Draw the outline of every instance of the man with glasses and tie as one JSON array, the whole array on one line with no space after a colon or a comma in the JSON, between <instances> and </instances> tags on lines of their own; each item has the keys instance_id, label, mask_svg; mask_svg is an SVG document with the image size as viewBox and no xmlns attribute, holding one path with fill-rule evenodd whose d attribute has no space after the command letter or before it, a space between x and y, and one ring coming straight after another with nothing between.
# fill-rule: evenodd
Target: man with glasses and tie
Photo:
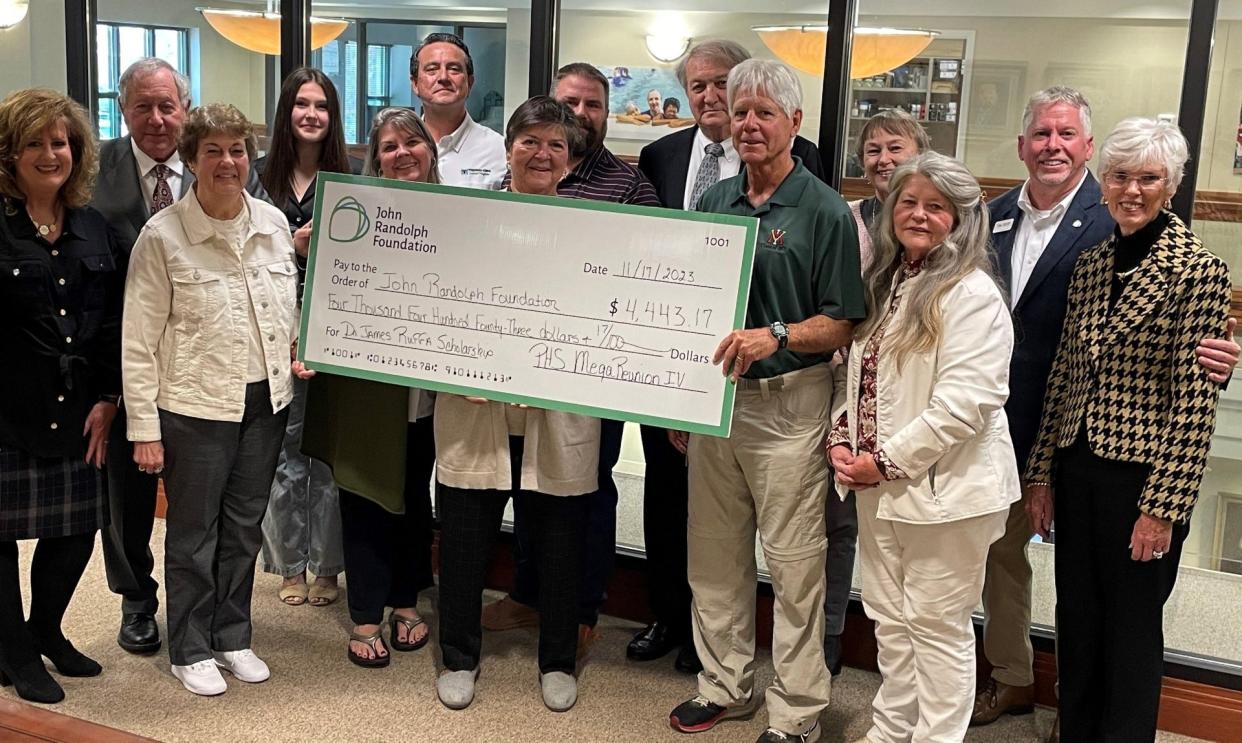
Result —
<instances>
[{"instance_id":1,"label":"man with glasses and tie","mask_svg":"<svg viewBox=\"0 0 1242 743\"><path fill-rule=\"evenodd\" d=\"M177 143L190 100L188 79L163 60L147 57L130 65L119 78L119 104L129 135L101 143L100 169L92 204L105 217L127 257L147 219L188 192L195 178L178 157ZM103 533L103 551L109 588L122 596L122 619L117 643L128 652L144 654L158 652L161 642L154 616L158 607L157 584L151 575L154 562L149 543L154 520L158 473L141 473L133 460L133 445L127 440L125 407L122 400L109 437L107 469L111 524Z\"/></svg>"},{"instance_id":2,"label":"man with glasses and tie","mask_svg":"<svg viewBox=\"0 0 1242 743\"><path fill-rule=\"evenodd\" d=\"M683 673L696 673L701 669L690 635L690 589L686 572L687 557L686 534L688 492L686 458L672 447L664 430L644 425L641 430L646 467L644 490L644 534L647 556L649 601L655 621L636 634L626 650L631 660L655 660L680 647L674 666ZM663 207L694 211L703 192L719 181L737 175L743 165L731 140L730 117L726 100L726 80L731 69L752 56L744 47L732 41L710 40L692 46L675 71L687 94L696 125L664 137L642 148L638 169L653 183ZM823 180L822 164L815 145L800 136L793 140L792 151L811 174Z\"/></svg>"}]
</instances>

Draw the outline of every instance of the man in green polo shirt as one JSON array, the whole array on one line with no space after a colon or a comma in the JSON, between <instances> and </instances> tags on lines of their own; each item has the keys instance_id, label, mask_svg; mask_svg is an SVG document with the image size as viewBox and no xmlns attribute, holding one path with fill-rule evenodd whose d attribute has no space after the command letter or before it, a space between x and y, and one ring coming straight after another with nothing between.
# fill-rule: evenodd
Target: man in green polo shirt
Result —
<instances>
[{"instance_id":1,"label":"man in green polo shirt","mask_svg":"<svg viewBox=\"0 0 1242 743\"><path fill-rule=\"evenodd\" d=\"M800 84L792 71L780 62L751 59L733 68L727 83L733 142L744 164L743 172L710 188L698 202L699 211L759 217L760 225L745 327L723 338L713 360L738 384L730 438L669 432L674 444L689 457L689 576L693 599L694 643L704 667L698 678L699 695L673 709L670 724L682 733L707 730L723 719L751 715L760 701L754 689L755 589L754 535L759 532L776 599L772 648L775 678L765 695L770 724L758 743L812 743L822 735L817 719L829 701L830 680L823 653L826 542L823 517L830 475L823 448L832 396L830 354L851 341L854 323L865 316L855 221L841 196L810 174L789 149L802 120Z\"/></svg>"}]
</instances>

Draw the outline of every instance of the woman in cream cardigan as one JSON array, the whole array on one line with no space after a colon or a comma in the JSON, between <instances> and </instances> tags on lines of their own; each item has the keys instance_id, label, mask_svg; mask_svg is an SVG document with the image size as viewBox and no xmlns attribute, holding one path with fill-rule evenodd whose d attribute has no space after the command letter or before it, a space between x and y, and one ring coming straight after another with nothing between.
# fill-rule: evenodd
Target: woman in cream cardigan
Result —
<instances>
[{"instance_id":1,"label":"woman in cream cardigan","mask_svg":"<svg viewBox=\"0 0 1242 743\"><path fill-rule=\"evenodd\" d=\"M1003 407L1008 395L1008 370L1014 334L1007 304L988 270L988 215L977 181L959 161L932 152L909 160L895 172L876 236L875 259L864 275L869 318L858 327L846 364L838 366L833 429L827 445L841 495L855 490L859 517L864 608L877 623L878 662L884 680L873 704L873 725L865 738L872 743L916 740L922 743L961 742L969 722L975 690L975 655L971 613L980 601L988 546L1003 534L1007 509L1019 496L1018 473Z\"/></svg>"},{"instance_id":2,"label":"woman in cream cardigan","mask_svg":"<svg viewBox=\"0 0 1242 743\"><path fill-rule=\"evenodd\" d=\"M445 669L437 680L437 697L450 709L462 709L472 702L480 664L482 591L489 555L509 498L520 499L531 519L535 559L541 578L539 594L539 668L543 702L554 711L567 711L577 700L575 669L578 635L577 602L586 511L583 497L596 490L600 426L599 418L441 393L436 400L435 424L437 503L441 526L440 553L440 642ZM569 170L569 156L584 135L571 109L549 97L537 96L519 105L507 124L505 141L511 176L510 191L556 197L558 184Z\"/></svg>"}]
</instances>

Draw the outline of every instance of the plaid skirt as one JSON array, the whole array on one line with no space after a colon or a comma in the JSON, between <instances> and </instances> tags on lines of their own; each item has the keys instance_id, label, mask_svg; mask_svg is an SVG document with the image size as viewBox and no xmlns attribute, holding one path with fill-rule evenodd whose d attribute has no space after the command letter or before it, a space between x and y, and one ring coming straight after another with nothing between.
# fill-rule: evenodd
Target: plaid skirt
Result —
<instances>
[{"instance_id":1,"label":"plaid skirt","mask_svg":"<svg viewBox=\"0 0 1242 743\"><path fill-rule=\"evenodd\" d=\"M109 513L102 472L79 458L42 458L33 456L20 448L0 444L0 541L67 536L90 533L107 526Z\"/></svg>"}]
</instances>

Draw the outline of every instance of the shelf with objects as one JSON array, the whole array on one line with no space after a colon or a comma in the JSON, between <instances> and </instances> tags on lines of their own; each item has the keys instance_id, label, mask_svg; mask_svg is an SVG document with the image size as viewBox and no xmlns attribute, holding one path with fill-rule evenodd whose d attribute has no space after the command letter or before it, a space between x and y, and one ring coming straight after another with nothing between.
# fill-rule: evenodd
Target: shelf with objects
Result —
<instances>
[{"instance_id":1,"label":"shelf with objects","mask_svg":"<svg viewBox=\"0 0 1242 743\"><path fill-rule=\"evenodd\" d=\"M848 135L844 144L847 178L860 178L864 173L855 153L857 138L869 117L886 110L900 109L917 119L927 131L933 151L957 157L964 149L966 96L970 39L946 33L938 37L918 56L888 71L877 75L851 80Z\"/></svg>"}]
</instances>

